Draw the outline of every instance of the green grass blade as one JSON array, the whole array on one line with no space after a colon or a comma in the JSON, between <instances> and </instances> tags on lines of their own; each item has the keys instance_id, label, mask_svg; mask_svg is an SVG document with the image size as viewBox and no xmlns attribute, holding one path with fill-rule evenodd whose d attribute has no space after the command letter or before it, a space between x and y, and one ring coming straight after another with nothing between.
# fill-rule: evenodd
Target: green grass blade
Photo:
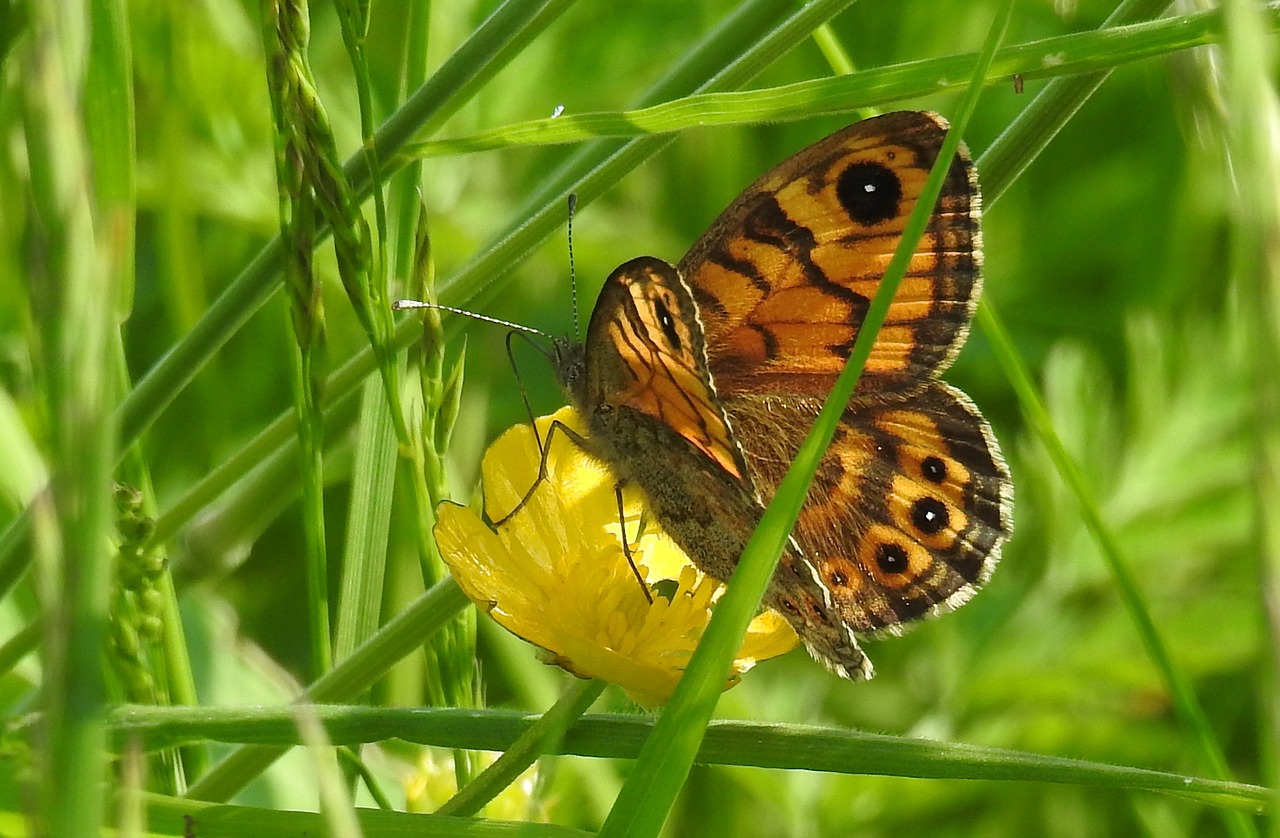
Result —
<instances>
[{"instance_id":1,"label":"green grass blade","mask_svg":"<svg viewBox=\"0 0 1280 838\"><path fill-rule=\"evenodd\" d=\"M848 115L865 108L965 87L978 56L970 54L863 70L857 73L747 91L697 94L649 107L615 113L569 114L507 125L471 135L412 144L405 148L400 157L414 159L510 148L581 142L605 137L622 138L672 132L713 125L784 122L824 115ZM1122 65L1222 41L1224 35L1223 12L1214 10L1082 33L1052 37L1003 49L992 63L983 84L1007 84L1015 74L1030 78L1091 78ZM1280 31L1280 9L1271 8L1265 17L1271 34Z\"/></svg>"},{"instance_id":2,"label":"green grass blade","mask_svg":"<svg viewBox=\"0 0 1280 838\"><path fill-rule=\"evenodd\" d=\"M484 771L436 811L443 815L473 815L517 779L542 754L556 751L565 732L599 697L607 685L602 680L574 681L553 707L541 716Z\"/></svg>"},{"instance_id":3,"label":"green grass blade","mask_svg":"<svg viewBox=\"0 0 1280 838\"><path fill-rule=\"evenodd\" d=\"M1046 783L1152 792L1183 797L1238 811L1261 812L1271 805L1271 790L1259 786L1006 749L821 726L716 720L708 728L696 755L700 764L734 766L872 776ZM537 715L512 711L441 708L410 709L328 705L312 707L334 744L356 745L394 738L441 748L467 747L497 751L509 751L541 723ZM136 740L150 751L203 740L282 747L300 744L292 708L161 708L135 705L113 709L108 722L117 750ZM590 714L575 720L548 753L605 759L634 759L651 737L659 722L649 718L617 714Z\"/></svg>"},{"instance_id":4,"label":"green grass blade","mask_svg":"<svg viewBox=\"0 0 1280 838\"><path fill-rule=\"evenodd\" d=\"M349 699L359 694L403 657L418 648L426 638L442 628L470 603L452 579L446 579L388 622L374 635L312 684L299 699L317 702L333 702ZM267 747L245 747L237 750L216 765L188 789L186 796L198 800L218 801L228 799L281 755L284 749Z\"/></svg>"},{"instance_id":5,"label":"green grass blade","mask_svg":"<svg viewBox=\"0 0 1280 838\"><path fill-rule=\"evenodd\" d=\"M472 97L482 85L510 61L529 40L551 23L567 4L567 0L507 0L472 36L377 132L378 159L388 159L416 133L434 129ZM210 307L196 325L165 354L122 401L116 414L123 444L129 446L194 378L216 353L274 293L284 258L283 243L278 236L260 251ZM0 531L0 594L8 592L26 568L28 556L21 550L30 532L31 518L27 510ZM366 195L371 187L367 159L360 151L343 168L358 195Z\"/></svg>"},{"instance_id":6,"label":"green grass blade","mask_svg":"<svg viewBox=\"0 0 1280 838\"><path fill-rule=\"evenodd\" d=\"M1280 798L1280 663L1280 377L1280 276L1280 186L1280 104L1275 85L1276 50L1274 38L1268 38L1260 9L1239 0L1230 0L1224 4L1227 17L1224 72L1228 157L1234 177L1233 238L1230 252L1233 283L1242 300L1238 317L1251 362L1254 392L1253 485L1255 492L1254 548L1257 555L1259 589L1265 618L1263 628L1264 668L1259 684L1264 719L1260 747L1263 754L1262 768L1273 789L1273 803ZM1280 830L1273 819L1271 835Z\"/></svg>"},{"instance_id":7,"label":"green grass blade","mask_svg":"<svg viewBox=\"0 0 1280 838\"><path fill-rule=\"evenodd\" d=\"M334 658L340 660L349 657L355 648L376 632L380 620L398 445L385 392L377 379L368 378L363 388L354 467L353 471L336 620Z\"/></svg>"},{"instance_id":8,"label":"green grass blade","mask_svg":"<svg viewBox=\"0 0 1280 838\"><path fill-rule=\"evenodd\" d=\"M89 10L84 3L35 5L22 59L24 80L20 104L30 178L32 217L42 249L31 253L29 282L46 290L35 312L40 332L51 467L60 476L40 504L35 550L43 572L40 593L44 618L42 703L46 719L38 753L37 820L41 833L54 836L94 835L99 831L103 816L105 686L101 659L112 579L113 511L111 473L117 455L116 426L112 419L118 375L112 350L127 258L107 259L94 224L129 208L130 197L118 193L122 178L112 178L103 204L94 204L91 158L130 152L128 128L102 124L95 137L101 144L92 155L79 101L91 94L102 109L115 104L130 114L127 43L120 39L122 3L98 10L100 29L90 41ZM85 87L85 64L95 76L91 87ZM86 793L67 795L66 789L87 789Z\"/></svg>"},{"instance_id":9,"label":"green grass blade","mask_svg":"<svg viewBox=\"0 0 1280 838\"><path fill-rule=\"evenodd\" d=\"M329 834L324 816L320 813L275 810L243 806L201 805L184 798L171 798L148 794L146 811L152 835L185 838L195 835L201 838L311 838ZM356 808L353 815L364 835L379 838L589 838L591 833L567 827L545 824L493 821L431 815L421 815Z\"/></svg>"}]
</instances>

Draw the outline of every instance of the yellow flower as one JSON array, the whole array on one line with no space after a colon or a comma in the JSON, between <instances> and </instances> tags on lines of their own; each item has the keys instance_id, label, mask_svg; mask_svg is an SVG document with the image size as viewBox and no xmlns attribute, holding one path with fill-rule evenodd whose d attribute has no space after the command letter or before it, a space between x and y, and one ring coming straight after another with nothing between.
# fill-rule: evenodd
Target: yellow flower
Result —
<instances>
[{"instance_id":1,"label":"yellow flower","mask_svg":"<svg viewBox=\"0 0 1280 838\"><path fill-rule=\"evenodd\" d=\"M406 800L406 811L425 814L434 812L457 793L457 775L453 756L424 747L419 753L418 758L403 782ZM483 816L494 820L521 821L550 823L550 802L535 793L540 768L537 762L524 771L483 807ZM489 752L480 752L475 755L479 762L477 769L487 769L499 756Z\"/></svg>"},{"instance_id":2,"label":"yellow flower","mask_svg":"<svg viewBox=\"0 0 1280 838\"><path fill-rule=\"evenodd\" d=\"M633 559L651 589L652 604L623 553L613 475L604 464L583 452L561 432L555 433L547 463L547 480L533 492L526 506L494 531L470 508L447 503L440 506L434 535L455 579L468 596L508 630L546 651L546 659L582 678L597 678L619 685L634 700L647 707L661 704L669 698L706 626L712 605L723 589L719 582L699 572L651 518L643 522L643 494L629 486L623 491L624 521ZM482 463L485 506L491 520L499 520L518 504L538 476L539 452L530 427L514 426L489 448ZM790 626L777 612L766 611L754 619L744 640L726 689L757 662L787 652L799 642ZM537 421L544 441L554 419L584 435L582 421L570 407Z\"/></svg>"}]
</instances>

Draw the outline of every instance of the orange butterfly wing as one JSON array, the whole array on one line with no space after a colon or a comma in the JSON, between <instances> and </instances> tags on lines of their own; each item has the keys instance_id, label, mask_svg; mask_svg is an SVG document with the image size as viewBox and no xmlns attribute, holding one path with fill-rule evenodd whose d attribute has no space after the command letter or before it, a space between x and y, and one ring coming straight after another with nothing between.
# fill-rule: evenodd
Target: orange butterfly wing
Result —
<instances>
[{"instance_id":1,"label":"orange butterfly wing","mask_svg":"<svg viewBox=\"0 0 1280 838\"><path fill-rule=\"evenodd\" d=\"M1011 482L990 429L966 395L942 382L936 381L906 398L847 410L816 474L793 534L847 623L858 633L894 631L908 622L961 605L991 575L1010 527ZM821 400L741 396L725 403L761 494L772 497L821 406Z\"/></svg>"},{"instance_id":2,"label":"orange butterfly wing","mask_svg":"<svg viewBox=\"0 0 1280 838\"><path fill-rule=\"evenodd\" d=\"M891 629L963 603L990 576L1011 526L1011 481L987 422L964 394L937 380L965 341L981 283L980 193L971 161L963 147L949 168L942 194L890 308L858 387L820 466L794 532L806 562L816 571L844 620L859 633ZM849 355L870 304L944 140L947 125L933 114L901 112L856 123L803 150L760 177L725 210L681 262L704 324L710 377L762 497L771 498Z\"/></svg>"},{"instance_id":3,"label":"orange butterfly wing","mask_svg":"<svg viewBox=\"0 0 1280 838\"><path fill-rule=\"evenodd\" d=\"M737 480L749 481L741 449L735 441L707 373L705 343L690 292L671 265L652 257L639 257L620 266L607 278L596 303L587 331L583 388L580 404L633 411L668 427Z\"/></svg>"},{"instance_id":4,"label":"orange butterfly wing","mask_svg":"<svg viewBox=\"0 0 1280 838\"><path fill-rule=\"evenodd\" d=\"M847 359L870 302L895 249L945 136L945 123L931 113L899 112L855 123L791 157L751 184L721 215L678 266L692 288L704 326L710 372L720 394L742 391L827 394ZM980 281L979 192L967 152L962 151L951 165L940 200L894 300L867 365L860 391L909 389L941 371L954 356L966 335Z\"/></svg>"}]
</instances>

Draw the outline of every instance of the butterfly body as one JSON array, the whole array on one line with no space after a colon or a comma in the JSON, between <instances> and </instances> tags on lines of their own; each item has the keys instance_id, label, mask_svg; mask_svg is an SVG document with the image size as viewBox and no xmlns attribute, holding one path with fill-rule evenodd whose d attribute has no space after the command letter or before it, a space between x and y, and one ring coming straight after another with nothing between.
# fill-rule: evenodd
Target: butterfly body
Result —
<instances>
[{"instance_id":1,"label":"butterfly body","mask_svg":"<svg viewBox=\"0 0 1280 838\"><path fill-rule=\"evenodd\" d=\"M728 578L745 542L740 538L743 526L749 536L758 503L750 483L744 480L747 470L744 457L730 435L721 409L715 401L653 398L654 392L687 393L692 382L681 378L695 370L682 362L669 369L660 360L665 350L701 352L693 333L675 317L695 310L668 309L664 331L660 312L682 288L648 273L645 268L663 266L656 260L636 260L635 269L619 268L606 284L595 311L614 311L610 296L636 296L618 306L633 306L638 300L655 329L640 329L622 338L615 327L635 320L634 308L628 318L593 318L585 344L562 343L557 345L559 377L571 402L586 421L588 434L581 442L591 454L611 464L619 480L633 482L646 492L649 509L679 544L699 544L699 567L716 578ZM630 341L631 352L645 352L654 375L638 381L627 365L616 364L610 352L592 348L612 345L615 340ZM646 291L662 297L655 308ZM634 456L642 450L656 453L650 457ZM597 329L614 329L614 334L600 334Z\"/></svg>"},{"instance_id":2,"label":"butterfly body","mask_svg":"<svg viewBox=\"0 0 1280 838\"><path fill-rule=\"evenodd\" d=\"M583 442L590 453L611 464L620 480L633 482L645 491L649 509L670 535L706 574L727 581L764 510L764 502L708 374L696 305L673 265L643 256L619 267L607 280L596 305L584 344L561 343L557 347L559 377L570 400L587 423L589 433ZM800 547L792 540L763 603L787 615L813 655L846 678L865 678L871 675L869 662L813 571L802 561ZM641 363L619 363L618 346L626 347L627 356Z\"/></svg>"},{"instance_id":3,"label":"butterfly body","mask_svg":"<svg viewBox=\"0 0 1280 838\"><path fill-rule=\"evenodd\" d=\"M584 343L556 345L560 383L588 424L587 449L646 492L655 518L705 573L726 580L841 370L946 131L945 123L932 114L901 112L856 123L784 161L745 190L676 266L650 257L635 258L610 274L595 305ZM873 672L856 636L889 632L962 603L988 578L1011 527L1011 481L990 428L967 396L938 378L964 342L980 286L979 196L972 166L963 152L951 166L944 191L815 479L764 601L789 619L813 656L845 678L869 678Z\"/></svg>"}]
</instances>

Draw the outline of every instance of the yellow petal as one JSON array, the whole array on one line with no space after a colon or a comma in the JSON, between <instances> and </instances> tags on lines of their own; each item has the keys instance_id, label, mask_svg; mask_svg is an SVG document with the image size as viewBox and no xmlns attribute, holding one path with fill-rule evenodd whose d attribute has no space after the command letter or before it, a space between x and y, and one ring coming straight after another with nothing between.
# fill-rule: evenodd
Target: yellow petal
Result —
<instances>
[{"instance_id":1,"label":"yellow petal","mask_svg":"<svg viewBox=\"0 0 1280 838\"><path fill-rule=\"evenodd\" d=\"M559 430L552 436L545 480L529 493L539 471L538 449L531 428L517 425L493 444L482 462L485 503L490 519L500 520L529 495L524 507L493 530L471 509L448 503L440 505L435 532L442 554L465 593L507 629L545 650L544 658L581 677L602 679L619 685L636 701L649 707L667 701L704 630L721 585L700 572L649 517L637 539L643 516L643 494L632 488L623 489L624 521L619 521L612 473ZM726 688L758 661L784 653L799 642L789 625L777 613L766 611L752 622ZM624 525L634 561L650 585L667 578L677 583L670 599L654 594L652 604L628 563L620 539ZM582 422L570 408L538 420L540 438L545 440L554 420L582 434Z\"/></svg>"}]
</instances>

